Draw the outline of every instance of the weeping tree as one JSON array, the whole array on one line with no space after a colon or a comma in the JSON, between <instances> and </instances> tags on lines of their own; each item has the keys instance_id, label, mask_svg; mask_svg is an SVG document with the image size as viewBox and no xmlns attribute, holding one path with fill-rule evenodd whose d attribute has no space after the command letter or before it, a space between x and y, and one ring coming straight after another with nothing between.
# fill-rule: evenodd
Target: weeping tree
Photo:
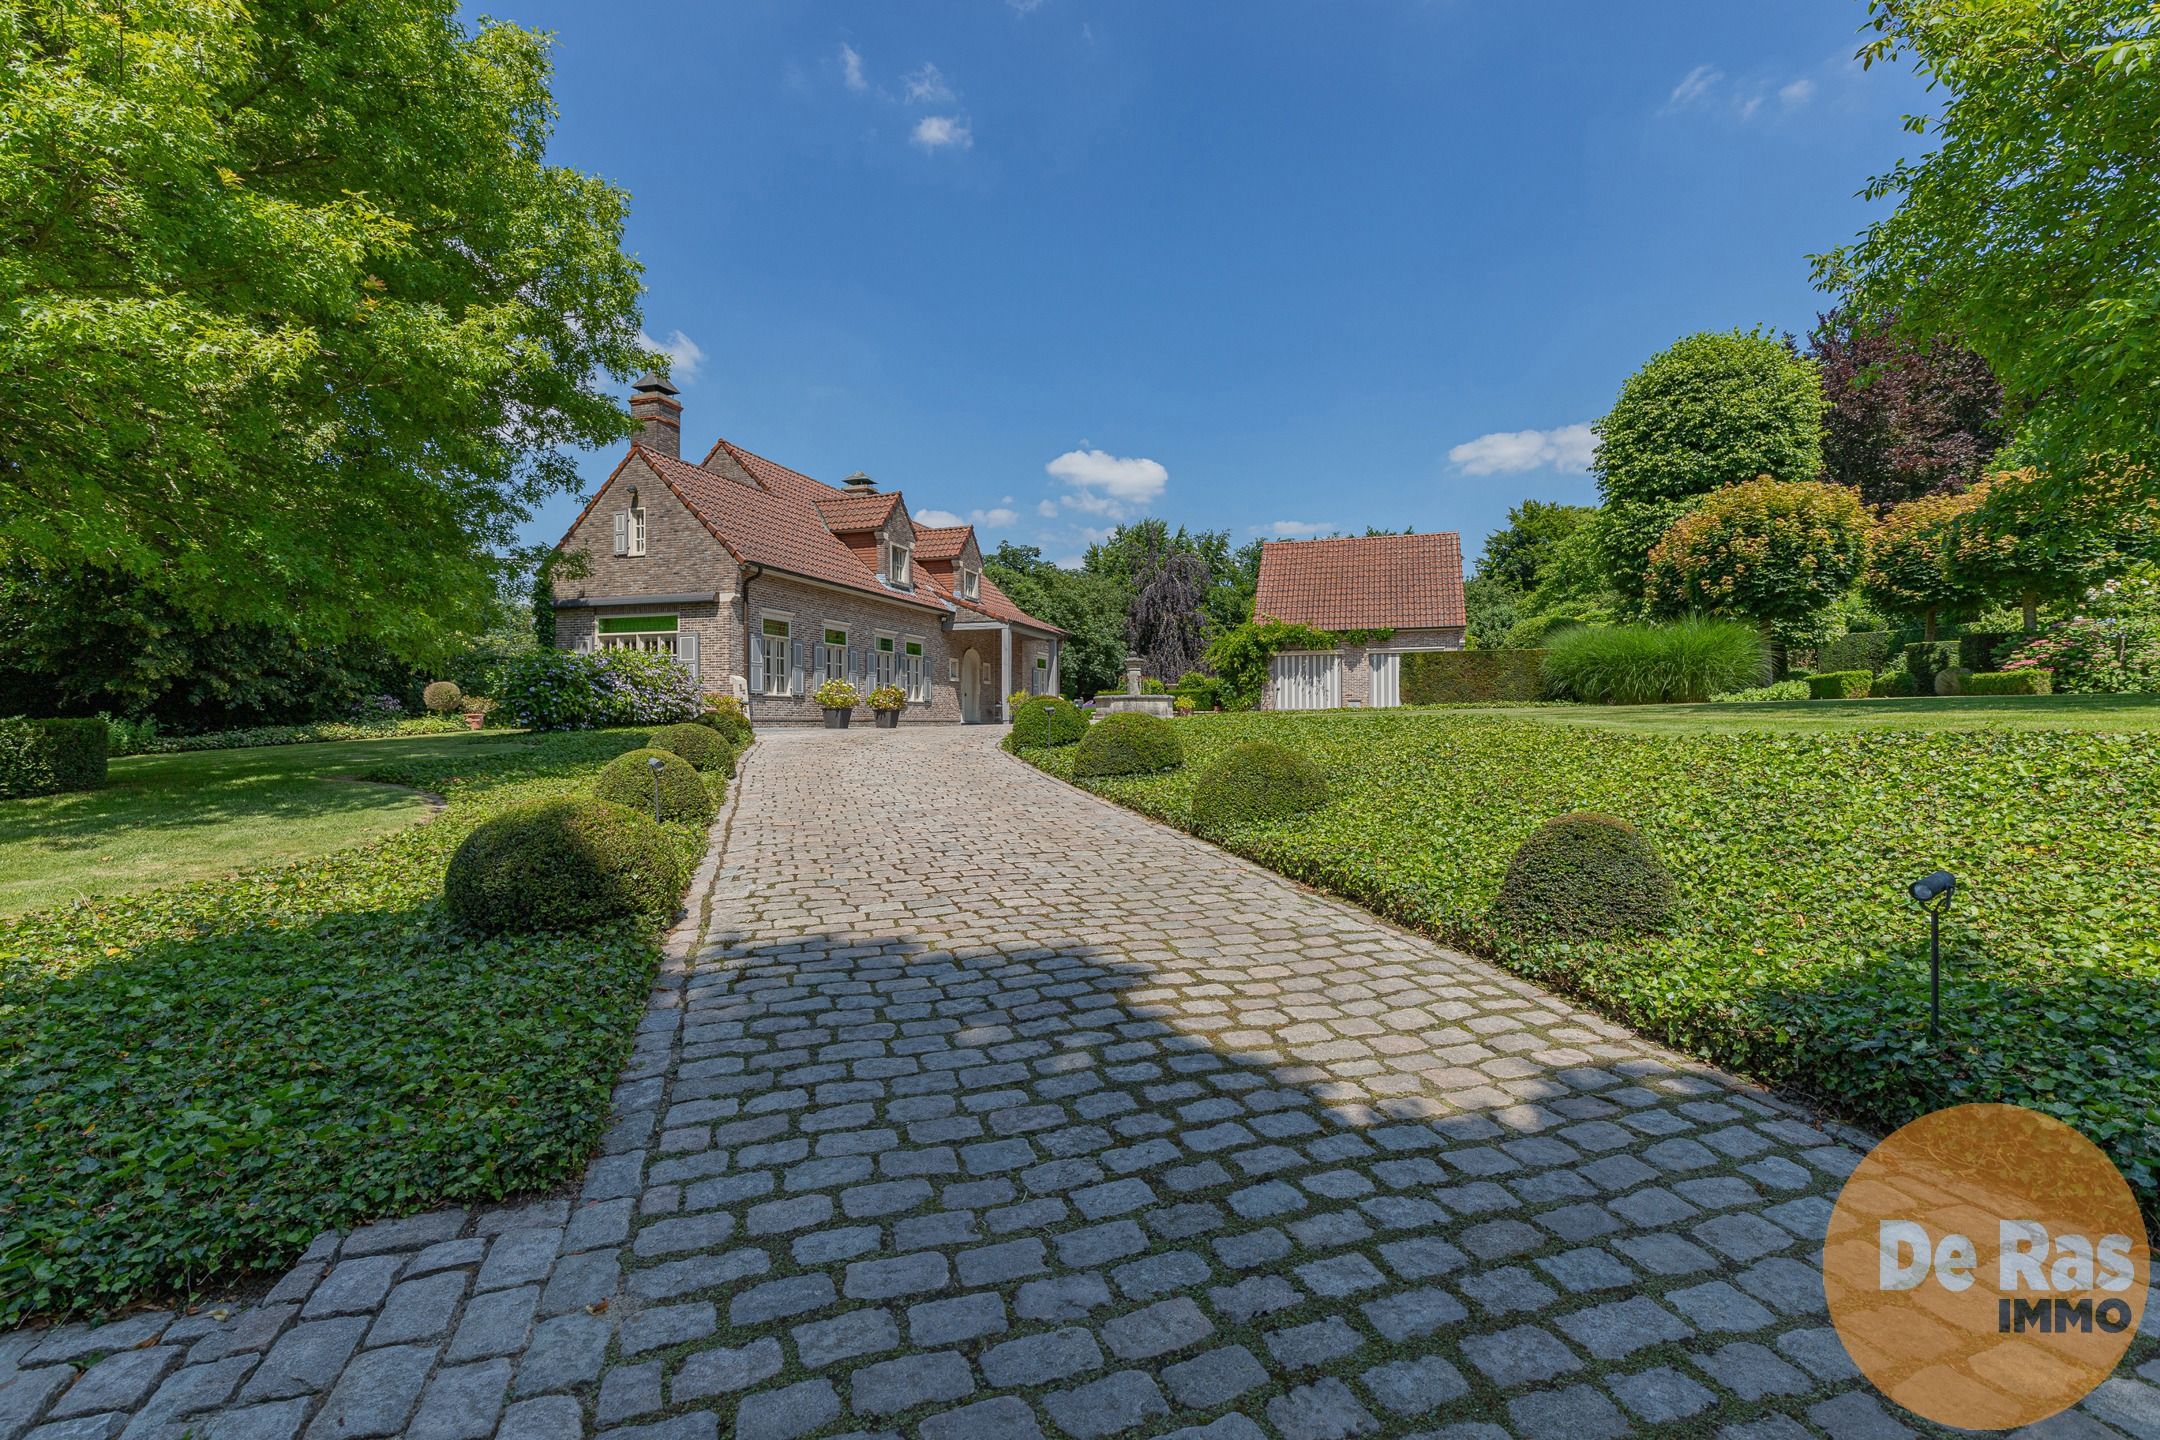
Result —
<instances>
[{"instance_id":1,"label":"weeping tree","mask_svg":"<svg viewBox=\"0 0 2160 1440\"><path fill-rule=\"evenodd\" d=\"M1205 649L1202 610L1212 581L1208 567L1197 553L1167 545L1149 545L1135 569L1136 591L1128 613L1127 638L1131 650L1144 658L1146 672L1168 683L1199 667Z\"/></svg>"}]
</instances>

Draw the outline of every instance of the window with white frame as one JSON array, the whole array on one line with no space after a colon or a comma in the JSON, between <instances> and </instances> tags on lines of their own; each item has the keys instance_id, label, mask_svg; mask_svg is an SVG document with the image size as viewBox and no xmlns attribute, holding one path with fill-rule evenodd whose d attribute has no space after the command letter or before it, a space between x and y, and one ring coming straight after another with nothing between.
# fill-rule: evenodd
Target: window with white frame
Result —
<instances>
[{"instance_id":1,"label":"window with white frame","mask_svg":"<svg viewBox=\"0 0 2160 1440\"><path fill-rule=\"evenodd\" d=\"M894 684L896 649L895 637L882 635L876 637L874 647L874 684L880 688Z\"/></svg>"},{"instance_id":2,"label":"window with white frame","mask_svg":"<svg viewBox=\"0 0 2160 1440\"><path fill-rule=\"evenodd\" d=\"M846 627L826 626L823 631L821 678L826 681L845 680L847 676L847 655L848 631Z\"/></svg>"},{"instance_id":3,"label":"window with white frame","mask_svg":"<svg viewBox=\"0 0 2160 1440\"><path fill-rule=\"evenodd\" d=\"M604 650L635 650L678 655L680 644L678 616L670 615L645 616L602 616L597 623L598 646Z\"/></svg>"},{"instance_id":4,"label":"window with white frame","mask_svg":"<svg viewBox=\"0 0 2160 1440\"><path fill-rule=\"evenodd\" d=\"M956 655L948 658L948 683L957 683L960 679L961 662Z\"/></svg>"},{"instance_id":5,"label":"window with white frame","mask_svg":"<svg viewBox=\"0 0 2160 1440\"><path fill-rule=\"evenodd\" d=\"M767 616L762 619L763 656L762 693L769 696L783 696L789 693L789 655L791 639L791 622L787 618Z\"/></svg>"},{"instance_id":6,"label":"window with white frame","mask_svg":"<svg viewBox=\"0 0 2160 1440\"><path fill-rule=\"evenodd\" d=\"M888 542L886 572L889 583L896 587L909 588L912 584L912 551L910 546L897 542Z\"/></svg>"},{"instance_id":7,"label":"window with white frame","mask_svg":"<svg viewBox=\"0 0 2160 1440\"><path fill-rule=\"evenodd\" d=\"M923 642L911 639L904 642L903 654L906 695L911 702L922 702L928 699L926 664Z\"/></svg>"},{"instance_id":8,"label":"window with white frame","mask_svg":"<svg viewBox=\"0 0 2160 1440\"><path fill-rule=\"evenodd\" d=\"M961 598L972 601L979 600L981 573L979 569L963 566L958 569L959 586Z\"/></svg>"},{"instance_id":9,"label":"window with white frame","mask_svg":"<svg viewBox=\"0 0 2160 1440\"><path fill-rule=\"evenodd\" d=\"M645 512L641 507L629 506L617 512L613 518L613 553L618 556L643 556L646 552L646 525Z\"/></svg>"},{"instance_id":10,"label":"window with white frame","mask_svg":"<svg viewBox=\"0 0 2160 1440\"><path fill-rule=\"evenodd\" d=\"M1047 656L1039 656L1035 658L1029 681L1029 690L1032 695L1043 695L1049 693L1049 662Z\"/></svg>"}]
</instances>

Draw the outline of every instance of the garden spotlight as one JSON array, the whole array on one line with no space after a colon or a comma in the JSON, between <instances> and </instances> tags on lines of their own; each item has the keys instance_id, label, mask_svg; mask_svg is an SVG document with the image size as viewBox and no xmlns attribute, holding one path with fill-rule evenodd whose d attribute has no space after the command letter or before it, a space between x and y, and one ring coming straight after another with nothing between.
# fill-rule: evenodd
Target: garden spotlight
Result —
<instances>
[{"instance_id":1,"label":"garden spotlight","mask_svg":"<svg viewBox=\"0 0 2160 1440\"><path fill-rule=\"evenodd\" d=\"M1941 1000L1940 916L1956 889L1956 880L1948 871L1936 870L1911 883L1908 888L1908 894L1928 912L1930 924L1930 1019L1929 1036L1931 1045L1938 1044Z\"/></svg>"},{"instance_id":2,"label":"garden spotlight","mask_svg":"<svg viewBox=\"0 0 2160 1440\"><path fill-rule=\"evenodd\" d=\"M662 758L655 756L647 762L653 777L653 815L656 822L661 821L661 774L665 764Z\"/></svg>"}]
</instances>

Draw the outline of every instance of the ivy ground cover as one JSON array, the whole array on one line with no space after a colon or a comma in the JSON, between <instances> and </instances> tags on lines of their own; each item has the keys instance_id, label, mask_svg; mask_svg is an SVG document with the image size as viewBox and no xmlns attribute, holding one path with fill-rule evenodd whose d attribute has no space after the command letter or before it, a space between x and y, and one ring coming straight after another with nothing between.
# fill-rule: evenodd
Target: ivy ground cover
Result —
<instances>
[{"instance_id":1,"label":"ivy ground cover","mask_svg":"<svg viewBox=\"0 0 2160 1440\"><path fill-rule=\"evenodd\" d=\"M1088 789L1174 824L1185 825L1194 778L1214 754L1241 740L1275 739L1305 752L1325 769L1337 798L1296 820L1247 825L1213 838L1262 864L1501 962L1680 1049L1815 1097L1854 1118L1885 1127L1947 1104L1995 1099L2032 1106L2070 1122L2110 1151L2150 1209L2160 1191L2160 888L2160 749L2149 734L1855 730L1842 733L1635 733L1461 711L1218 715L1179 721L1187 763L1172 774L1087 781ZM1673 929L1651 938L1535 948L1498 931L1486 915L1511 853L1544 819L1579 808L1612 813L1639 824L1674 873L1682 903ZM1961 882L1945 923L1944 1043L1928 1044L1927 926L1903 887L1940 866ZM1074 747L1022 752L1045 771L1068 775Z\"/></svg>"},{"instance_id":2,"label":"ivy ground cover","mask_svg":"<svg viewBox=\"0 0 2160 1440\"><path fill-rule=\"evenodd\" d=\"M577 933L481 940L453 929L439 903L442 874L459 841L479 822L513 803L586 792L601 765L644 740L640 730L552 735L376 758L359 771L368 779L440 792L450 804L435 820L338 854L134 896L92 900L0 921L0 1326L40 1313L102 1309L145 1293L186 1292L247 1269L284 1266L322 1229L453 1201L480 1201L555 1184L577 1173L597 1137L649 991L663 916ZM669 827L686 860L701 852L704 827Z\"/></svg>"}]
</instances>

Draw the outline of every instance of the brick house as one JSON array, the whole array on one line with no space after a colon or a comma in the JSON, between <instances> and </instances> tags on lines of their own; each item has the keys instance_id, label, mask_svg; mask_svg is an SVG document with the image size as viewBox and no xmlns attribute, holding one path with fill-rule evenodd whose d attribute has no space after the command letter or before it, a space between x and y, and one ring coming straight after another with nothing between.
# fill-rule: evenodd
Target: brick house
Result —
<instances>
[{"instance_id":1,"label":"brick house","mask_svg":"<svg viewBox=\"0 0 2160 1440\"><path fill-rule=\"evenodd\" d=\"M845 678L862 690L895 683L909 695L906 721L973 723L999 720L1009 692L1055 693L1064 631L1022 611L987 577L973 528L916 526L899 491L881 491L861 473L830 486L722 440L695 465L680 458L680 403L666 378L649 373L635 384L630 409L641 428L631 447L556 547L585 556L582 576L560 575L554 583L555 643L565 649L632 648L671 653L699 678L705 691L737 695L757 723L809 722L822 717L810 696L826 678Z\"/></svg>"},{"instance_id":2,"label":"brick house","mask_svg":"<svg viewBox=\"0 0 2160 1440\"><path fill-rule=\"evenodd\" d=\"M1254 615L1334 632L1388 630L1388 638L1364 643L1340 643L1331 651L1282 651L1273 656L1261 699L1263 709L1389 708L1401 704L1401 657L1407 653L1463 649L1466 623L1461 551L1457 533L1438 533L1265 543L1263 547Z\"/></svg>"}]
</instances>

